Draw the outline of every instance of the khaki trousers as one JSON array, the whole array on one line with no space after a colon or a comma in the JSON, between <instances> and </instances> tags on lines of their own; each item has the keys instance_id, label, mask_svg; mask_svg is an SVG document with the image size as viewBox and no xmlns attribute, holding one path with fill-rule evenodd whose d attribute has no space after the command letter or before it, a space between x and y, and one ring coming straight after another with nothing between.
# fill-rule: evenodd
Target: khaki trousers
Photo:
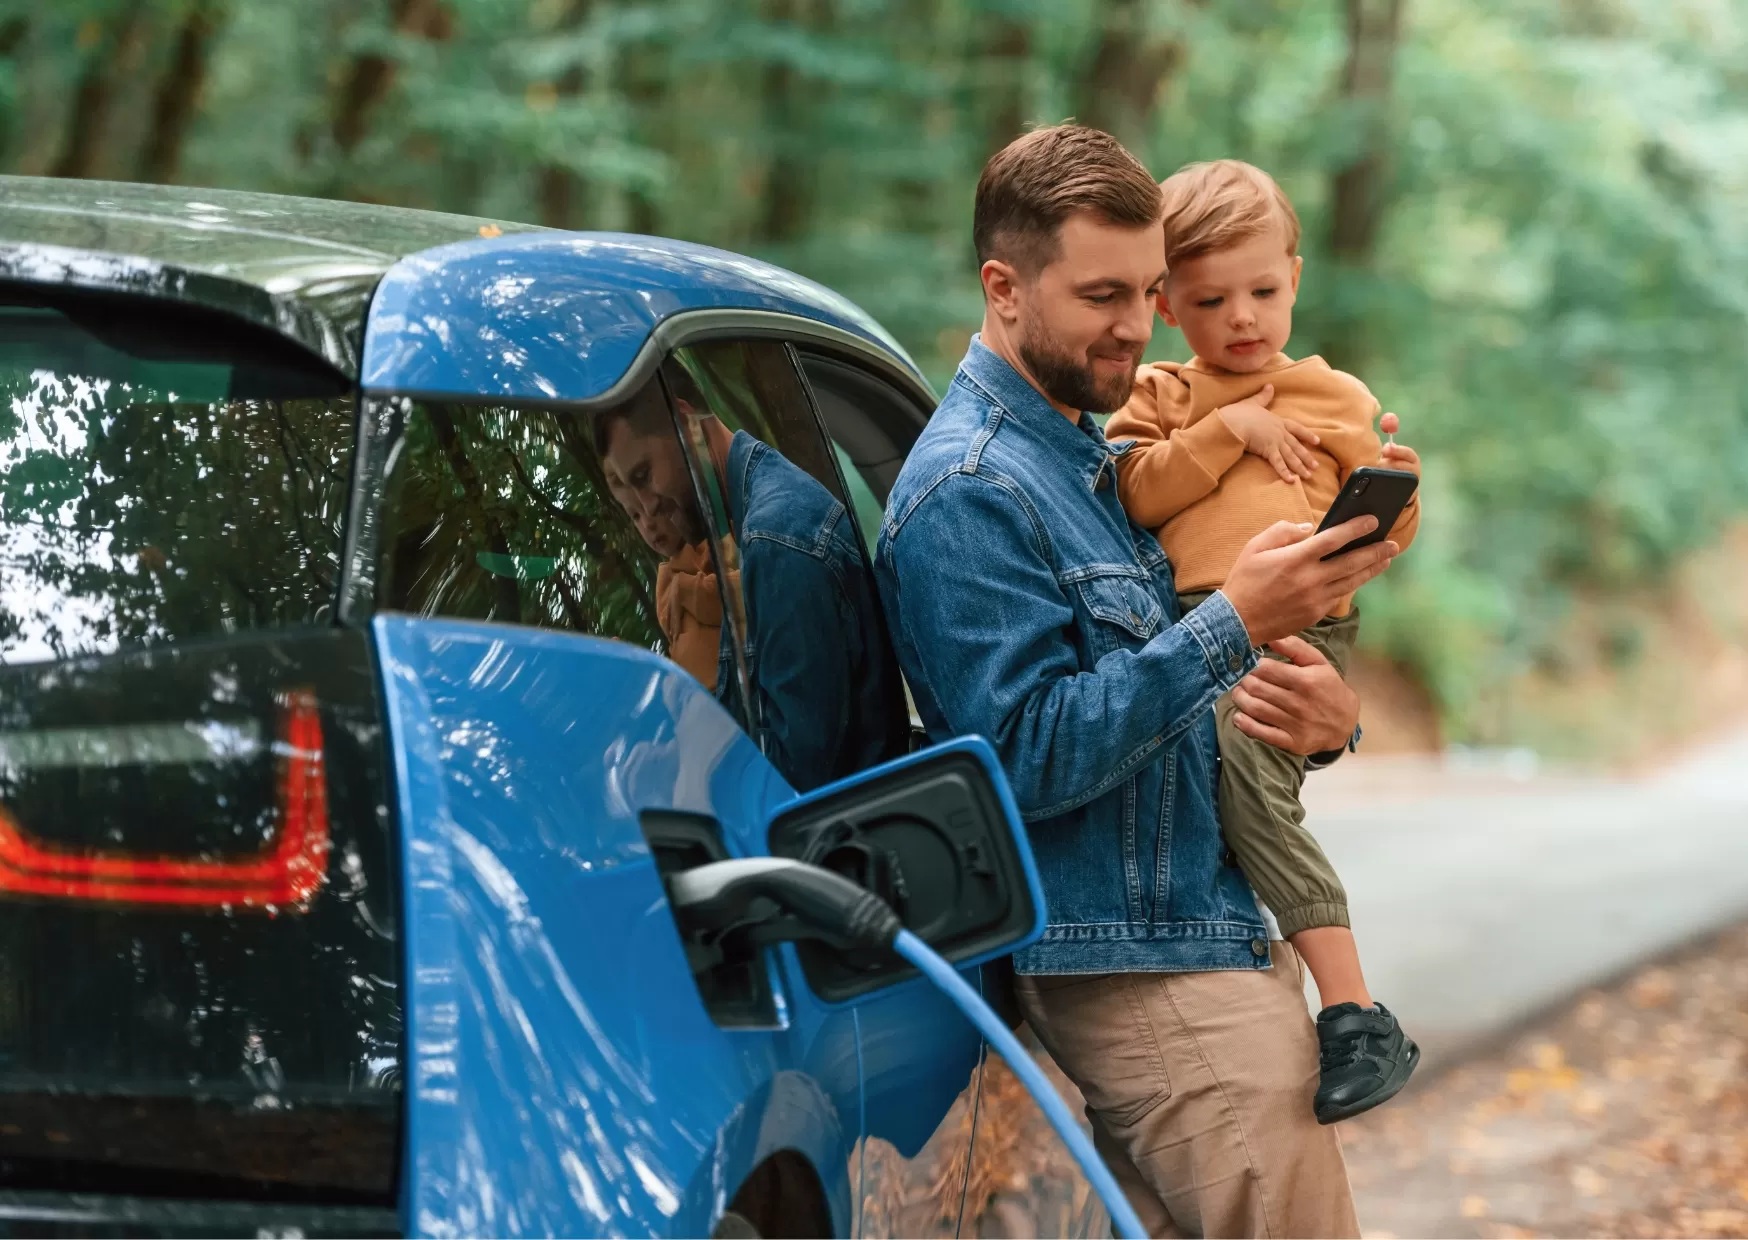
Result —
<instances>
[{"instance_id":1,"label":"khaki trousers","mask_svg":"<svg viewBox=\"0 0 1748 1240\"><path fill-rule=\"evenodd\" d=\"M1289 944L1275 941L1271 969L1190 973L1019 976L1014 981L1019 1004L1038 1038L1085 1097L1096 1145L1153 1237L1356 1237L1360 1234L1340 1144L1334 1128L1317 1125L1312 1111L1319 1066L1317 1037L1304 1000L1304 967Z\"/></svg>"}]
</instances>

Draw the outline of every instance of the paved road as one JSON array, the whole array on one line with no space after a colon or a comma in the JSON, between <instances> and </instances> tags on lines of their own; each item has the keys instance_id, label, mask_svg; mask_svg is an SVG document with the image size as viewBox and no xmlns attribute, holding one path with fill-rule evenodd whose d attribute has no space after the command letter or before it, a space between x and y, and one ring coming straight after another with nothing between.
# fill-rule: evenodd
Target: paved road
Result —
<instances>
[{"instance_id":1,"label":"paved road","mask_svg":"<svg viewBox=\"0 0 1748 1240\"><path fill-rule=\"evenodd\" d=\"M1715 743L1651 777L1631 781L1538 774L1508 760L1461 764L1379 759L1316 775L1307 787L1308 819L1346 882L1370 988L1399 1014L1434 1063L1509 1028L1581 987L1748 915L1748 731Z\"/></svg>"}]
</instances>

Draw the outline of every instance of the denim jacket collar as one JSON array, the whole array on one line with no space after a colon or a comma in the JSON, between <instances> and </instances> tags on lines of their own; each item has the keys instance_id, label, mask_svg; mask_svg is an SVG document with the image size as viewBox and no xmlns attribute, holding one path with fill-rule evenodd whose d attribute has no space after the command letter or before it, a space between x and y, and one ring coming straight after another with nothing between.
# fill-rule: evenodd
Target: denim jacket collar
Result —
<instances>
[{"instance_id":1,"label":"denim jacket collar","mask_svg":"<svg viewBox=\"0 0 1748 1240\"><path fill-rule=\"evenodd\" d=\"M974 334L957 374L1016 421L1041 436L1045 444L1076 472L1085 476L1089 490L1099 489L1104 478L1115 479L1114 458L1120 458L1133 446L1131 441L1110 445L1092 416L1082 410L1077 423L1072 424L1024 377L1011 364L983 343L980 334Z\"/></svg>"}]
</instances>

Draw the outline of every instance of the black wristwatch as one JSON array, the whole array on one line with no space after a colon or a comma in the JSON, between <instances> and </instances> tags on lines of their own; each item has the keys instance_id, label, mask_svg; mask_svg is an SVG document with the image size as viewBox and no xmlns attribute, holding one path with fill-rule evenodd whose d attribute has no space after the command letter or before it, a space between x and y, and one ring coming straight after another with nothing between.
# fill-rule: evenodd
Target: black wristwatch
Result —
<instances>
[{"instance_id":1,"label":"black wristwatch","mask_svg":"<svg viewBox=\"0 0 1748 1240\"><path fill-rule=\"evenodd\" d=\"M1344 752L1356 752L1363 735L1363 729L1357 724L1344 747L1311 754L1306 757L1306 769L1319 769L1329 766L1341 757Z\"/></svg>"}]
</instances>

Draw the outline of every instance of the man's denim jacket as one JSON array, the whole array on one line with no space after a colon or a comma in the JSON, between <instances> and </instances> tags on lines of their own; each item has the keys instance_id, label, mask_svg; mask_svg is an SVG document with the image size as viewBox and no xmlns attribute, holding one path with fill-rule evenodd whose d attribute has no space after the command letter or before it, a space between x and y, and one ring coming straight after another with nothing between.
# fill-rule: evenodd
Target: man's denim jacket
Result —
<instances>
[{"instance_id":1,"label":"man's denim jacket","mask_svg":"<svg viewBox=\"0 0 1748 1240\"><path fill-rule=\"evenodd\" d=\"M1117 497L1116 460L1127 445L1112 447L1087 414L1074 425L1051 407L1015 370L975 338L945 398L907 459L888 501L875 564L886 613L920 716L932 739L980 733L996 747L1026 820L1049 908L1043 940L1015 955L1016 970L1025 975L1267 968L1265 923L1243 875L1226 861L1216 813L1218 762L1212 705L1256 664L1244 625L1222 593L1180 616L1169 563L1152 535L1127 519Z\"/></svg>"},{"instance_id":2,"label":"man's denim jacket","mask_svg":"<svg viewBox=\"0 0 1748 1240\"><path fill-rule=\"evenodd\" d=\"M726 461L725 500L739 549L747 634L742 655L752 683L753 732L767 756L795 788L803 791L851 774L903 752L907 729L895 668L885 655L878 601L869 582L856 530L844 506L821 484L769 446L743 431L735 433ZM716 695L737 715L731 626L725 623Z\"/></svg>"}]
</instances>

